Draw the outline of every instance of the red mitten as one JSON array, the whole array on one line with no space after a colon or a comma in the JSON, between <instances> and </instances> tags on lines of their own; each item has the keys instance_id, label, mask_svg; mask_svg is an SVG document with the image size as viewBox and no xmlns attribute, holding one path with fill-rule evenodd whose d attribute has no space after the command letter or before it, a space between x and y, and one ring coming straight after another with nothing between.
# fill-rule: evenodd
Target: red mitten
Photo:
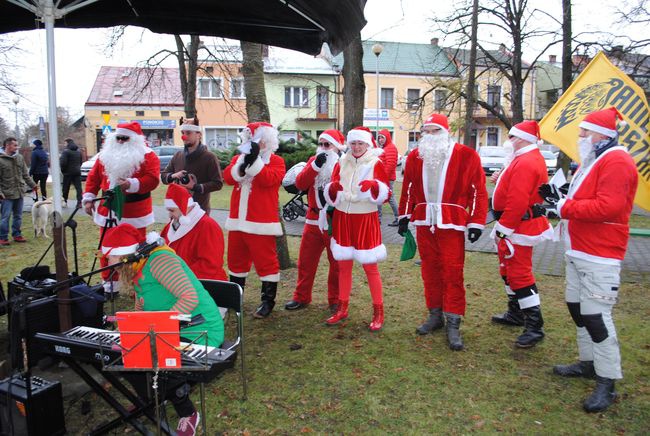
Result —
<instances>
[{"instance_id":1,"label":"red mitten","mask_svg":"<svg viewBox=\"0 0 650 436\"><path fill-rule=\"evenodd\" d=\"M379 193L379 185L377 181L375 180L362 180L359 184L361 192L366 192L370 189L371 195L375 200L378 197Z\"/></svg>"},{"instance_id":2,"label":"red mitten","mask_svg":"<svg viewBox=\"0 0 650 436\"><path fill-rule=\"evenodd\" d=\"M338 182L332 182L329 187L328 191L330 199L334 202L336 202L336 199L338 192L343 191L343 189L342 185Z\"/></svg>"}]
</instances>

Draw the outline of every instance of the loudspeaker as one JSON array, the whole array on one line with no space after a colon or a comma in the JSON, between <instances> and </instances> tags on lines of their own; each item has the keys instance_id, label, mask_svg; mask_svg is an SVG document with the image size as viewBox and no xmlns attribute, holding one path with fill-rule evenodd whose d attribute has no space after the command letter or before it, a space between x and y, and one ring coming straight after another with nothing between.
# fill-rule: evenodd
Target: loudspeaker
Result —
<instances>
[{"instance_id":1,"label":"loudspeaker","mask_svg":"<svg viewBox=\"0 0 650 436\"><path fill-rule=\"evenodd\" d=\"M32 376L30 379L31 383L31 398L28 398L25 378L21 375L16 375L0 382L0 435L15 435L42 436L66 434L61 385L58 381L54 382L45 380L39 377Z\"/></svg>"}]
</instances>

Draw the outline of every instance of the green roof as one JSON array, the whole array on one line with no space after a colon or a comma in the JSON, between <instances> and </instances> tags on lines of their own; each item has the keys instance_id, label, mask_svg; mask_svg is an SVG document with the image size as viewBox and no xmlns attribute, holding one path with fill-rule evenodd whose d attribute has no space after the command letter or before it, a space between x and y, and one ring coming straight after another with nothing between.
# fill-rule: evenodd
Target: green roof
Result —
<instances>
[{"instance_id":1,"label":"green roof","mask_svg":"<svg viewBox=\"0 0 650 436\"><path fill-rule=\"evenodd\" d=\"M383 50L379 58L378 68L380 73L389 74L436 75L457 76L458 72L456 66L449 58L442 48L431 44L424 44L395 42L373 41L363 41L363 64L364 72L375 73L377 66L377 58L372 51L373 45L378 42L383 45ZM333 59L333 64L343 66L343 54L340 54Z\"/></svg>"}]
</instances>

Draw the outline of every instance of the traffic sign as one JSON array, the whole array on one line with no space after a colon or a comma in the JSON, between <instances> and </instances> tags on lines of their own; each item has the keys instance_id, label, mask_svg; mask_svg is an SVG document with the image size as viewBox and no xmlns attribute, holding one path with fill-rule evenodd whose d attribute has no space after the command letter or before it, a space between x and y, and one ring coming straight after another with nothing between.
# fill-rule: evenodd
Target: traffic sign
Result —
<instances>
[{"instance_id":1,"label":"traffic sign","mask_svg":"<svg viewBox=\"0 0 650 436\"><path fill-rule=\"evenodd\" d=\"M104 124L107 125L109 124L111 116L110 117L110 113L106 114L102 114L102 117L104 121Z\"/></svg>"},{"instance_id":2,"label":"traffic sign","mask_svg":"<svg viewBox=\"0 0 650 436\"><path fill-rule=\"evenodd\" d=\"M110 134L111 133L111 129L110 126L106 125L102 127L102 135L106 136Z\"/></svg>"}]
</instances>

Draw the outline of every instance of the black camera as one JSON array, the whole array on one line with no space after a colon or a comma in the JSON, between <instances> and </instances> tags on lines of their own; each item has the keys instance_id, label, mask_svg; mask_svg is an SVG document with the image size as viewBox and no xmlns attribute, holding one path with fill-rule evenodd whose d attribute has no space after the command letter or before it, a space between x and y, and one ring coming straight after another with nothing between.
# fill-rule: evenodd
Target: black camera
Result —
<instances>
[{"instance_id":1,"label":"black camera","mask_svg":"<svg viewBox=\"0 0 650 436\"><path fill-rule=\"evenodd\" d=\"M190 180L191 180L190 175L189 173L185 172L183 172L183 173L180 177L176 178L175 179L176 182L182 184L189 184Z\"/></svg>"}]
</instances>

